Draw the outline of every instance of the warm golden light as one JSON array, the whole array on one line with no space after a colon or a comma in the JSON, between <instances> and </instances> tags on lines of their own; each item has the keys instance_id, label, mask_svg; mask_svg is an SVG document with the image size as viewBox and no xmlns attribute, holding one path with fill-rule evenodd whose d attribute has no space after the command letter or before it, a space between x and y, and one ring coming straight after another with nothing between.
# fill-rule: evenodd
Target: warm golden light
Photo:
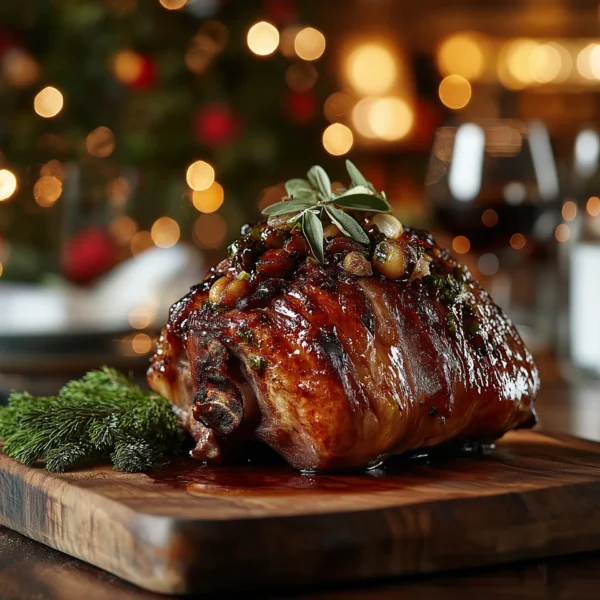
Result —
<instances>
[{"instance_id":1,"label":"warm golden light","mask_svg":"<svg viewBox=\"0 0 600 600\"><path fill-rule=\"evenodd\" d=\"M465 107L470 101L472 92L470 83L465 78L458 75L449 75L441 81L438 92L441 102L450 109L457 110Z\"/></svg>"},{"instance_id":2,"label":"warm golden light","mask_svg":"<svg viewBox=\"0 0 600 600\"><path fill-rule=\"evenodd\" d=\"M570 236L570 230L569 226L563 223L558 225L555 230L555 237L558 242L565 242L569 240Z\"/></svg>"},{"instance_id":3,"label":"warm golden light","mask_svg":"<svg viewBox=\"0 0 600 600\"><path fill-rule=\"evenodd\" d=\"M194 242L203 249L214 249L220 247L224 242L227 231L227 224L224 218L218 213L200 215L196 220L193 227L192 234Z\"/></svg>"},{"instance_id":4,"label":"warm golden light","mask_svg":"<svg viewBox=\"0 0 600 600\"><path fill-rule=\"evenodd\" d=\"M215 172L213 167L209 163L199 160L191 164L186 171L186 180L189 187L193 190L201 191L209 188L215 182Z\"/></svg>"},{"instance_id":5,"label":"warm golden light","mask_svg":"<svg viewBox=\"0 0 600 600\"><path fill-rule=\"evenodd\" d=\"M357 132L364 137L372 139L377 137L377 136L371 127L369 116L373 106L377 99L372 97L368 97L359 101L354 107L352 111L352 124Z\"/></svg>"},{"instance_id":6,"label":"warm golden light","mask_svg":"<svg viewBox=\"0 0 600 600\"><path fill-rule=\"evenodd\" d=\"M470 248L470 242L468 238L464 236L456 236L452 242L452 247L454 251L458 254L465 254L469 252Z\"/></svg>"},{"instance_id":7,"label":"warm golden light","mask_svg":"<svg viewBox=\"0 0 600 600\"><path fill-rule=\"evenodd\" d=\"M119 245L124 245L130 243L137 231L138 227L134 219L126 215L121 215L114 218L109 225L109 231Z\"/></svg>"},{"instance_id":8,"label":"warm golden light","mask_svg":"<svg viewBox=\"0 0 600 600\"><path fill-rule=\"evenodd\" d=\"M168 10L177 10L183 8L188 0L159 0L161 5Z\"/></svg>"},{"instance_id":9,"label":"warm golden light","mask_svg":"<svg viewBox=\"0 0 600 600\"><path fill-rule=\"evenodd\" d=\"M43 165L40 170L40 176L49 175L55 177L61 181L65 180L66 174L66 168L59 160L53 159Z\"/></svg>"},{"instance_id":10,"label":"warm golden light","mask_svg":"<svg viewBox=\"0 0 600 600\"><path fill-rule=\"evenodd\" d=\"M383 94L389 91L395 83L398 75L398 68L395 58L389 50L380 44L371 43L361 45L352 50L348 56L346 63L346 71L348 79L353 88L361 94Z\"/></svg>"},{"instance_id":11,"label":"warm golden light","mask_svg":"<svg viewBox=\"0 0 600 600\"><path fill-rule=\"evenodd\" d=\"M118 177L107 183L107 191L110 201L113 206L120 207L124 206L131 194L131 187L128 181L125 177Z\"/></svg>"},{"instance_id":12,"label":"warm golden light","mask_svg":"<svg viewBox=\"0 0 600 600\"><path fill-rule=\"evenodd\" d=\"M498 75L502 83L509 89L520 89L535 82L531 73L530 62L531 57L539 44L533 40L525 39L517 39L507 44L500 53L498 59Z\"/></svg>"},{"instance_id":13,"label":"warm golden light","mask_svg":"<svg viewBox=\"0 0 600 600\"><path fill-rule=\"evenodd\" d=\"M279 49L284 56L288 58L296 58L295 45L295 40L297 35L302 29L302 27L295 25L284 27L280 37Z\"/></svg>"},{"instance_id":14,"label":"warm golden light","mask_svg":"<svg viewBox=\"0 0 600 600\"><path fill-rule=\"evenodd\" d=\"M349 117L355 104L354 100L350 95L343 92L335 92L326 99L324 106L324 114L328 121L332 122L336 122Z\"/></svg>"},{"instance_id":15,"label":"warm golden light","mask_svg":"<svg viewBox=\"0 0 600 600\"><path fill-rule=\"evenodd\" d=\"M139 306L130 311L128 316L131 327L135 329L144 329L150 326L154 319L154 312L149 308L145 306Z\"/></svg>"},{"instance_id":16,"label":"warm golden light","mask_svg":"<svg viewBox=\"0 0 600 600\"><path fill-rule=\"evenodd\" d=\"M49 175L44 175L34 184L33 193L34 197L37 204L42 207L50 207L56 202L62 193L62 184L60 180L53 176Z\"/></svg>"},{"instance_id":17,"label":"warm golden light","mask_svg":"<svg viewBox=\"0 0 600 600\"><path fill-rule=\"evenodd\" d=\"M135 256L145 251L153 246L153 242L151 234L149 231L138 231L132 238L130 243L130 247L131 253Z\"/></svg>"},{"instance_id":18,"label":"warm golden light","mask_svg":"<svg viewBox=\"0 0 600 600\"><path fill-rule=\"evenodd\" d=\"M64 99L62 93L54 87L49 86L42 89L34 98L34 111L40 116L46 118L51 118L59 114L63 107L64 103Z\"/></svg>"},{"instance_id":19,"label":"warm golden light","mask_svg":"<svg viewBox=\"0 0 600 600\"><path fill-rule=\"evenodd\" d=\"M598 44L591 43L582 49L578 54L576 64L580 75L587 79L596 79L592 68L592 53L598 48Z\"/></svg>"},{"instance_id":20,"label":"warm golden light","mask_svg":"<svg viewBox=\"0 0 600 600\"><path fill-rule=\"evenodd\" d=\"M368 112L368 120L370 128L377 137L386 141L395 141L403 138L408 134L412 127L414 119L413 111L409 104L400 98L384 98L375 100Z\"/></svg>"},{"instance_id":21,"label":"warm golden light","mask_svg":"<svg viewBox=\"0 0 600 600\"><path fill-rule=\"evenodd\" d=\"M33 84L39 78L40 68L38 62L27 52L17 47L13 47L6 51L2 60L2 73L7 83L11 86L18 88L24 88Z\"/></svg>"},{"instance_id":22,"label":"warm golden light","mask_svg":"<svg viewBox=\"0 0 600 600\"><path fill-rule=\"evenodd\" d=\"M152 341L149 335L142 333L138 333L133 337L131 342L133 351L137 354L147 354L152 348Z\"/></svg>"},{"instance_id":23,"label":"warm golden light","mask_svg":"<svg viewBox=\"0 0 600 600\"><path fill-rule=\"evenodd\" d=\"M115 140L114 135L108 127L101 126L89 133L85 143L87 152L92 156L99 158L104 158L110 156L114 150L115 146Z\"/></svg>"},{"instance_id":24,"label":"warm golden light","mask_svg":"<svg viewBox=\"0 0 600 600\"><path fill-rule=\"evenodd\" d=\"M557 79L561 72L562 66L562 59L561 54L557 48L548 43L539 45L533 49L529 57L529 68L532 79L538 83L547 83Z\"/></svg>"},{"instance_id":25,"label":"warm golden light","mask_svg":"<svg viewBox=\"0 0 600 600\"><path fill-rule=\"evenodd\" d=\"M195 208L199 211L205 213L212 213L218 210L224 202L224 191L222 187L218 182L214 182L207 190L194 190L192 196L192 201Z\"/></svg>"},{"instance_id":26,"label":"warm golden light","mask_svg":"<svg viewBox=\"0 0 600 600\"><path fill-rule=\"evenodd\" d=\"M6 200L13 195L17 188L17 180L15 175L10 171L6 169L0 169L0 201Z\"/></svg>"},{"instance_id":27,"label":"warm golden light","mask_svg":"<svg viewBox=\"0 0 600 600\"><path fill-rule=\"evenodd\" d=\"M352 147L354 141L352 131L346 126L340 123L334 123L326 128L322 137L322 142L325 149L329 154L336 156L340 156L349 152Z\"/></svg>"},{"instance_id":28,"label":"warm golden light","mask_svg":"<svg viewBox=\"0 0 600 600\"><path fill-rule=\"evenodd\" d=\"M318 77L318 72L312 64L308 63L296 62L289 66L285 75L286 82L290 88L296 91L303 92L307 91L313 87Z\"/></svg>"},{"instance_id":29,"label":"warm golden light","mask_svg":"<svg viewBox=\"0 0 600 600\"><path fill-rule=\"evenodd\" d=\"M482 222L485 227L493 227L498 224L499 218L497 212L493 209L486 209L483 213L481 218Z\"/></svg>"},{"instance_id":30,"label":"warm golden light","mask_svg":"<svg viewBox=\"0 0 600 600\"><path fill-rule=\"evenodd\" d=\"M510 241L510 246L514 249L519 250L523 249L526 245L526 240L525 236L520 233L516 233L511 236Z\"/></svg>"},{"instance_id":31,"label":"warm golden light","mask_svg":"<svg viewBox=\"0 0 600 600\"><path fill-rule=\"evenodd\" d=\"M576 218L577 212L577 204L573 201L569 200L563 204L561 212L562 216L565 221L572 221Z\"/></svg>"},{"instance_id":32,"label":"warm golden light","mask_svg":"<svg viewBox=\"0 0 600 600\"><path fill-rule=\"evenodd\" d=\"M139 53L129 50L123 50L116 53L113 58L112 68L117 79L123 83L129 84L135 82L140 76L144 67L144 59Z\"/></svg>"},{"instance_id":33,"label":"warm golden light","mask_svg":"<svg viewBox=\"0 0 600 600\"><path fill-rule=\"evenodd\" d=\"M481 75L484 67L484 54L480 37L475 34L464 33L460 33L445 39L439 47L437 59L439 69L442 74L447 75L454 74L459 75L468 80L478 79Z\"/></svg>"},{"instance_id":34,"label":"warm golden light","mask_svg":"<svg viewBox=\"0 0 600 600\"><path fill-rule=\"evenodd\" d=\"M255 54L261 56L271 55L277 48L279 44L279 33L276 27L269 23L264 21L254 24L249 30L247 36L247 44L250 50Z\"/></svg>"},{"instance_id":35,"label":"warm golden light","mask_svg":"<svg viewBox=\"0 0 600 600\"><path fill-rule=\"evenodd\" d=\"M0 264L0 277L2 276L3 272L4 268L3 270L3 266L1 262Z\"/></svg>"},{"instance_id":36,"label":"warm golden light","mask_svg":"<svg viewBox=\"0 0 600 600\"><path fill-rule=\"evenodd\" d=\"M595 217L600 215L600 198L596 197L597 196L593 196L588 199L586 206L587 211L590 216Z\"/></svg>"},{"instance_id":37,"label":"warm golden light","mask_svg":"<svg viewBox=\"0 0 600 600\"><path fill-rule=\"evenodd\" d=\"M589 65L593 78L600 79L600 45L594 45L590 53L589 58Z\"/></svg>"},{"instance_id":38,"label":"warm golden light","mask_svg":"<svg viewBox=\"0 0 600 600\"><path fill-rule=\"evenodd\" d=\"M294 41L294 48L296 53L301 59L309 61L316 60L322 56L326 47L326 43L325 36L319 31L311 27L306 27L297 34Z\"/></svg>"},{"instance_id":39,"label":"warm golden light","mask_svg":"<svg viewBox=\"0 0 600 600\"><path fill-rule=\"evenodd\" d=\"M151 237L154 244L159 247L164 248L168 248L174 246L178 241L180 237L180 229L178 224L175 220L168 217L161 217L156 220L151 229Z\"/></svg>"}]
</instances>

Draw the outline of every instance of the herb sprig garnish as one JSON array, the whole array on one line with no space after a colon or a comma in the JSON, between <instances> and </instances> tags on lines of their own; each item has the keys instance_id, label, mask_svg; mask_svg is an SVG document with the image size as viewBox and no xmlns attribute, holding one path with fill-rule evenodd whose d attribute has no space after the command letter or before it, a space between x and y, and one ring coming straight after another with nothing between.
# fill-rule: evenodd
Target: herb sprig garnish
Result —
<instances>
[{"instance_id":1,"label":"herb sprig garnish","mask_svg":"<svg viewBox=\"0 0 600 600\"><path fill-rule=\"evenodd\" d=\"M8 406L0 408L0 438L5 440L3 452L28 466L44 459L46 469L58 472L96 460L108 459L113 463L115 470L131 472L144 471L158 465L163 455L177 453L183 446L186 435L179 425L168 400L157 394L144 391L116 370L105 367L100 370L88 372L83 378L69 382L62 388L57 396L36 398L27 393L12 392Z\"/></svg>"},{"instance_id":2,"label":"herb sprig garnish","mask_svg":"<svg viewBox=\"0 0 600 600\"><path fill-rule=\"evenodd\" d=\"M377 192L374 187L351 161L346 160L346 168L351 180L351 187L333 192L329 176L321 166L313 166L308 172L307 179L292 179L286 182L285 187L289 199L272 205L263 210L263 214L270 216L291 215L287 222L292 227L300 225L314 255L320 263L324 262L323 227L322 222L323 212L327 215L332 223L344 234L362 244L369 244L369 239L365 231L356 220L342 209L371 212L388 213L392 210L384 192Z\"/></svg>"}]
</instances>

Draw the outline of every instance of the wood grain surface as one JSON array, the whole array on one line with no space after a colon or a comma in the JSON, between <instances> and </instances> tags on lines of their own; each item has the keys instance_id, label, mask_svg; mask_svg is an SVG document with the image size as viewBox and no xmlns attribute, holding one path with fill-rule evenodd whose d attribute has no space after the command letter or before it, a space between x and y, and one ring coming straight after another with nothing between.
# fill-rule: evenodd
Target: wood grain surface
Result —
<instances>
[{"instance_id":1,"label":"wood grain surface","mask_svg":"<svg viewBox=\"0 0 600 600\"><path fill-rule=\"evenodd\" d=\"M106 466L60 475L50 474L39 468L27 468L6 457L0 456L0 523L48 545L100 567L149 590L166 593L210 592L342 581L453 569L545 556L600 549L600 445L569 437L524 431L507 434L490 456L437 459L429 462L403 461L371 474L302 476L284 466L200 468L181 461L152 476L116 473Z\"/></svg>"}]
</instances>

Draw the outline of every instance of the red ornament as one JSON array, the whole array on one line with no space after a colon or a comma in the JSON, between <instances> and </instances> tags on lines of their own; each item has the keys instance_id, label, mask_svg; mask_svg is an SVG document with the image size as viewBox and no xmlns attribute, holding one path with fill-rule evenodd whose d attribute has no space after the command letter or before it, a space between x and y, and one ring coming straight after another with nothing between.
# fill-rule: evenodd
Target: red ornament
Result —
<instances>
[{"instance_id":1,"label":"red ornament","mask_svg":"<svg viewBox=\"0 0 600 600\"><path fill-rule=\"evenodd\" d=\"M206 106L197 113L194 123L195 138L201 143L213 147L225 145L233 141L239 132L239 121L228 106L224 104L211 104Z\"/></svg>"},{"instance_id":2,"label":"red ornament","mask_svg":"<svg viewBox=\"0 0 600 600\"><path fill-rule=\"evenodd\" d=\"M284 110L290 120L297 124L305 124L309 122L316 116L317 110L317 105L315 95L311 91L305 92L300 92L292 91L287 94L284 104Z\"/></svg>"},{"instance_id":3,"label":"red ornament","mask_svg":"<svg viewBox=\"0 0 600 600\"><path fill-rule=\"evenodd\" d=\"M152 88L156 82L157 74L157 65L153 58L143 55L140 65L139 72L134 80L131 81L131 87L140 90L146 90Z\"/></svg>"},{"instance_id":4,"label":"red ornament","mask_svg":"<svg viewBox=\"0 0 600 600\"><path fill-rule=\"evenodd\" d=\"M107 272L116 264L116 246L109 233L100 227L89 227L74 234L64 248L61 259L61 264L63 275L72 282L83 285L91 282Z\"/></svg>"},{"instance_id":5,"label":"red ornament","mask_svg":"<svg viewBox=\"0 0 600 600\"><path fill-rule=\"evenodd\" d=\"M288 23L295 20L297 16L296 3L292 0L265 0L263 4L263 10L269 19L279 24L284 23Z\"/></svg>"}]
</instances>

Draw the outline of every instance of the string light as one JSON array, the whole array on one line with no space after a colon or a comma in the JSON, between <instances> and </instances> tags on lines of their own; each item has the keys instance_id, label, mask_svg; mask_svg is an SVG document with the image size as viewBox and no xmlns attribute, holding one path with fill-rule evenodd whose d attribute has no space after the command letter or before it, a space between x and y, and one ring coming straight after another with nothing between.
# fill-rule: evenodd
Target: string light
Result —
<instances>
[{"instance_id":1,"label":"string light","mask_svg":"<svg viewBox=\"0 0 600 600\"><path fill-rule=\"evenodd\" d=\"M340 156L349 152L353 144L353 135L351 130L346 126L340 123L334 123L326 128L322 137L322 142L325 149L329 154L336 156Z\"/></svg>"},{"instance_id":2,"label":"string light","mask_svg":"<svg viewBox=\"0 0 600 600\"><path fill-rule=\"evenodd\" d=\"M195 243L202 248L207 249L214 249L220 247L224 242L227 231L227 224L224 218L218 213L200 215L195 222L192 231L192 236Z\"/></svg>"},{"instance_id":3,"label":"string light","mask_svg":"<svg viewBox=\"0 0 600 600\"><path fill-rule=\"evenodd\" d=\"M100 126L88 134L85 144L87 152L92 156L99 158L106 158L114 151L115 145L115 140L114 135L108 127Z\"/></svg>"},{"instance_id":4,"label":"string light","mask_svg":"<svg viewBox=\"0 0 600 600\"><path fill-rule=\"evenodd\" d=\"M563 205L561 211L562 216L564 220L569 222L573 221L576 217L577 213L577 206L575 202L571 200L567 200Z\"/></svg>"},{"instance_id":5,"label":"string light","mask_svg":"<svg viewBox=\"0 0 600 600\"><path fill-rule=\"evenodd\" d=\"M297 55L302 59L308 61L312 61L316 60L322 56L326 47L326 40L324 35L316 29L311 27L306 27L297 34L294 40L294 49Z\"/></svg>"},{"instance_id":6,"label":"string light","mask_svg":"<svg viewBox=\"0 0 600 600\"><path fill-rule=\"evenodd\" d=\"M588 199L586 206L587 211L590 216L595 217L600 215L600 198L596 197L597 196L593 196Z\"/></svg>"},{"instance_id":7,"label":"string light","mask_svg":"<svg viewBox=\"0 0 600 600\"><path fill-rule=\"evenodd\" d=\"M137 255L152 247L153 245L152 237L149 231L142 230L137 232L132 238L130 244L130 249L133 256Z\"/></svg>"},{"instance_id":8,"label":"string light","mask_svg":"<svg viewBox=\"0 0 600 600\"><path fill-rule=\"evenodd\" d=\"M125 245L131 242L138 229L137 224L134 219L126 215L121 215L114 218L109 225L109 231L119 245Z\"/></svg>"},{"instance_id":9,"label":"string light","mask_svg":"<svg viewBox=\"0 0 600 600\"><path fill-rule=\"evenodd\" d=\"M212 213L218 210L224 202L224 191L221 185L215 181L207 190L194 190L192 194L192 203L197 210L204 213Z\"/></svg>"},{"instance_id":10,"label":"string light","mask_svg":"<svg viewBox=\"0 0 600 600\"><path fill-rule=\"evenodd\" d=\"M133 337L131 342L133 351L137 354L147 354L152 348L152 341L149 335L143 333L139 333L134 336Z\"/></svg>"},{"instance_id":11,"label":"string light","mask_svg":"<svg viewBox=\"0 0 600 600\"><path fill-rule=\"evenodd\" d=\"M538 46L537 42L527 39L517 39L505 45L498 57L498 76L502 83L509 89L520 89L535 82L532 75L530 67L530 59L533 53Z\"/></svg>"},{"instance_id":12,"label":"string light","mask_svg":"<svg viewBox=\"0 0 600 600\"><path fill-rule=\"evenodd\" d=\"M481 75L484 67L484 52L481 37L474 34L466 33L460 33L447 38L442 42L438 51L437 60L440 71L445 75L456 74L463 77L468 80L478 79Z\"/></svg>"},{"instance_id":13,"label":"string light","mask_svg":"<svg viewBox=\"0 0 600 600\"><path fill-rule=\"evenodd\" d=\"M596 78L592 69L592 53L599 45L592 43L583 48L578 54L576 62L577 68L581 76L587 79L592 80Z\"/></svg>"},{"instance_id":14,"label":"string light","mask_svg":"<svg viewBox=\"0 0 600 600\"><path fill-rule=\"evenodd\" d=\"M43 165L40 170L40 176L49 175L55 177L61 181L65 180L66 174L66 168L59 160L53 159Z\"/></svg>"},{"instance_id":15,"label":"string light","mask_svg":"<svg viewBox=\"0 0 600 600\"><path fill-rule=\"evenodd\" d=\"M387 48L379 44L371 43L360 45L349 53L346 63L346 71L349 82L356 91L365 95L377 95L384 94L390 90L395 83L398 75L398 68L393 55Z\"/></svg>"},{"instance_id":16,"label":"string light","mask_svg":"<svg viewBox=\"0 0 600 600\"><path fill-rule=\"evenodd\" d=\"M255 54L261 56L266 56L272 54L277 48L279 44L279 33L276 27L267 22L263 21L255 24L249 29L247 36L247 44L250 50Z\"/></svg>"},{"instance_id":17,"label":"string light","mask_svg":"<svg viewBox=\"0 0 600 600\"><path fill-rule=\"evenodd\" d=\"M350 95L343 92L335 92L326 99L324 106L324 114L328 121L332 122L336 122L346 118L350 115L355 104L354 100Z\"/></svg>"},{"instance_id":18,"label":"string light","mask_svg":"<svg viewBox=\"0 0 600 600\"><path fill-rule=\"evenodd\" d=\"M130 84L138 80L144 68L144 60L140 53L130 50L121 50L114 55L112 63L112 68L116 78L123 83Z\"/></svg>"},{"instance_id":19,"label":"string light","mask_svg":"<svg viewBox=\"0 0 600 600\"><path fill-rule=\"evenodd\" d=\"M468 238L464 236L459 235L454 238L452 242L452 247L454 251L458 254L465 254L469 252L470 248L470 242Z\"/></svg>"},{"instance_id":20,"label":"string light","mask_svg":"<svg viewBox=\"0 0 600 600\"><path fill-rule=\"evenodd\" d=\"M514 249L519 250L523 249L526 245L526 238L520 233L516 233L511 236L510 241L510 246Z\"/></svg>"},{"instance_id":21,"label":"string light","mask_svg":"<svg viewBox=\"0 0 600 600\"><path fill-rule=\"evenodd\" d=\"M591 51L589 57L589 67L592 74L593 78L600 79L600 45L595 44Z\"/></svg>"},{"instance_id":22,"label":"string light","mask_svg":"<svg viewBox=\"0 0 600 600\"><path fill-rule=\"evenodd\" d=\"M188 0L159 0L161 5L168 10L177 10L183 8Z\"/></svg>"},{"instance_id":23,"label":"string light","mask_svg":"<svg viewBox=\"0 0 600 600\"><path fill-rule=\"evenodd\" d=\"M569 226L563 223L558 225L555 230L555 237L558 242L563 243L569 240L570 236L570 230Z\"/></svg>"},{"instance_id":24,"label":"string light","mask_svg":"<svg viewBox=\"0 0 600 600\"><path fill-rule=\"evenodd\" d=\"M484 226L489 228L493 227L497 225L499 220L498 213L493 209L486 209L483 213L481 219Z\"/></svg>"},{"instance_id":25,"label":"string light","mask_svg":"<svg viewBox=\"0 0 600 600\"><path fill-rule=\"evenodd\" d=\"M541 44L534 48L529 57L529 62L528 66L530 71L531 77L536 83L548 83L558 78L561 72L562 64L562 56L558 49L553 44Z\"/></svg>"},{"instance_id":26,"label":"string light","mask_svg":"<svg viewBox=\"0 0 600 600\"><path fill-rule=\"evenodd\" d=\"M186 180L189 187L193 190L200 191L208 189L215 182L215 172L213 167L209 163L199 160L191 164L186 171Z\"/></svg>"},{"instance_id":27,"label":"string light","mask_svg":"<svg viewBox=\"0 0 600 600\"><path fill-rule=\"evenodd\" d=\"M352 123L356 131L365 138L372 139L376 138L377 136L371 127L370 120L370 113L373 106L377 99L370 96L359 101L354 107L352 111Z\"/></svg>"},{"instance_id":28,"label":"string light","mask_svg":"<svg viewBox=\"0 0 600 600\"><path fill-rule=\"evenodd\" d=\"M137 329L144 329L150 326L154 318L154 312L147 307L143 306L139 306L130 311L128 316L129 322L132 328Z\"/></svg>"},{"instance_id":29,"label":"string light","mask_svg":"<svg viewBox=\"0 0 600 600\"><path fill-rule=\"evenodd\" d=\"M17 179L15 175L10 171L6 169L0 169L0 201L5 201L13 195L17 188Z\"/></svg>"},{"instance_id":30,"label":"string light","mask_svg":"<svg viewBox=\"0 0 600 600\"><path fill-rule=\"evenodd\" d=\"M33 193L34 197L37 204L42 207L51 207L58 199L62 193L62 182L54 176L48 175L44 175L34 184Z\"/></svg>"},{"instance_id":31,"label":"string light","mask_svg":"<svg viewBox=\"0 0 600 600\"><path fill-rule=\"evenodd\" d=\"M6 51L2 60L2 74L9 85L18 88L24 88L33 84L39 78L40 68L38 62L27 52L19 48L11 48Z\"/></svg>"},{"instance_id":32,"label":"string light","mask_svg":"<svg viewBox=\"0 0 600 600\"><path fill-rule=\"evenodd\" d=\"M413 111L409 104L400 98L384 98L375 100L368 112L368 120L370 128L376 136L385 141L395 141L403 138L408 134L412 127L414 119Z\"/></svg>"},{"instance_id":33,"label":"string light","mask_svg":"<svg viewBox=\"0 0 600 600\"><path fill-rule=\"evenodd\" d=\"M51 118L59 114L63 107L64 103L64 99L62 93L54 87L49 86L42 89L34 98L34 111L40 116L46 118Z\"/></svg>"},{"instance_id":34,"label":"string light","mask_svg":"<svg viewBox=\"0 0 600 600\"><path fill-rule=\"evenodd\" d=\"M168 248L174 246L178 241L180 237L180 229L178 224L175 220L165 216L156 220L151 229L151 237L154 244L161 248Z\"/></svg>"},{"instance_id":35,"label":"string light","mask_svg":"<svg viewBox=\"0 0 600 600\"><path fill-rule=\"evenodd\" d=\"M440 84L438 92L441 102L450 109L457 110L465 107L470 101L472 92L470 83L464 77L454 74L444 78Z\"/></svg>"},{"instance_id":36,"label":"string light","mask_svg":"<svg viewBox=\"0 0 600 600\"><path fill-rule=\"evenodd\" d=\"M107 192L113 206L120 207L124 206L131 194L131 187L128 180L124 177L118 177L107 183Z\"/></svg>"}]
</instances>

